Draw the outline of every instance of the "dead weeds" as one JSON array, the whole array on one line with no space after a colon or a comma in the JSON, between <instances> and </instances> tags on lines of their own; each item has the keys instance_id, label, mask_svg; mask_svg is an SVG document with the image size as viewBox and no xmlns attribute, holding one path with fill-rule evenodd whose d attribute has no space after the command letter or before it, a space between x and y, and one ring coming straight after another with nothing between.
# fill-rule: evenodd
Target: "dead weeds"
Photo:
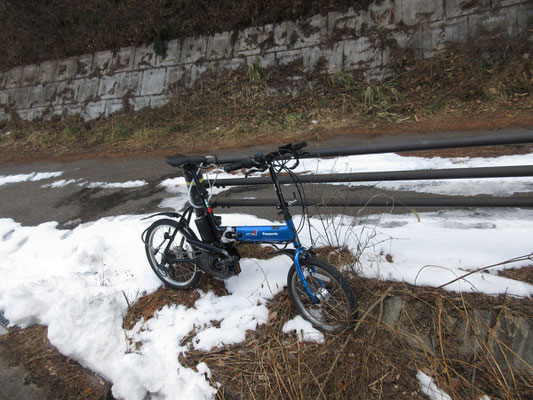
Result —
<instances>
[{"instance_id":1,"label":"dead weeds","mask_svg":"<svg viewBox=\"0 0 533 400\"><path fill-rule=\"evenodd\" d=\"M533 392L533 377L531 366L516 354L517 344L512 340L515 325L531 319L531 299L516 299L505 296L491 297L480 294L463 294L404 284L354 278L351 282L359 295L360 319L356 326L340 335L326 335L324 343L301 343L295 334L284 334L282 330L285 323L297 315L285 290L269 302L269 320L254 331L247 332L245 342L203 352L193 350L194 331L181 345L189 343L191 350L179 356L181 364L194 369L204 361L212 371L211 384L218 389L217 398L223 399L284 398L290 399L401 398L420 398L420 389L416 375L419 370L434 378L439 387L455 398L478 398L484 395L494 398L525 399ZM332 253L329 248L322 252Z\"/></svg>"}]
</instances>

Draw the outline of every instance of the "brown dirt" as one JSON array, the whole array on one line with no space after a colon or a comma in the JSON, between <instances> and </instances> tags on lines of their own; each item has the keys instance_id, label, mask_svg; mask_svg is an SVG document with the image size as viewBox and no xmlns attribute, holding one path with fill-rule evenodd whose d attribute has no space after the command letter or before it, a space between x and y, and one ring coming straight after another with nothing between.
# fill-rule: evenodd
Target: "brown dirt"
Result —
<instances>
[{"instance_id":1,"label":"brown dirt","mask_svg":"<svg viewBox=\"0 0 533 400\"><path fill-rule=\"evenodd\" d=\"M12 365L23 365L30 373L26 383L33 383L38 386L51 389L49 400L104 400L113 399L110 389L111 385L90 371L84 368L77 362L63 355L54 347L50 344L47 338L47 327L37 325L24 329L11 329L9 333L0 337L0 346L6 346L9 350L5 352L11 358L7 361Z\"/></svg>"}]
</instances>

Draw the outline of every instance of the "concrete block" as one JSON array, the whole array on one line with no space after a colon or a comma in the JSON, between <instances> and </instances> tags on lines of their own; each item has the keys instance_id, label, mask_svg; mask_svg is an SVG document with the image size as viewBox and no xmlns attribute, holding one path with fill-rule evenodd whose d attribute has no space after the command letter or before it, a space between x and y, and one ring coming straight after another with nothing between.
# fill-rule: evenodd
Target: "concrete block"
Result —
<instances>
[{"instance_id":1,"label":"concrete block","mask_svg":"<svg viewBox=\"0 0 533 400\"><path fill-rule=\"evenodd\" d=\"M531 2L529 2L526 0L500 0L493 6L498 7L507 7L520 4L525 5L529 4L531 7Z\"/></svg>"},{"instance_id":2,"label":"concrete block","mask_svg":"<svg viewBox=\"0 0 533 400\"><path fill-rule=\"evenodd\" d=\"M72 104L68 104L63 106L64 113L68 116L78 116L82 114L85 104L73 103Z\"/></svg>"},{"instance_id":3,"label":"concrete block","mask_svg":"<svg viewBox=\"0 0 533 400\"><path fill-rule=\"evenodd\" d=\"M246 66L246 59L244 58L232 58L234 59L224 60L218 61L217 76L221 76L226 73L235 71Z\"/></svg>"},{"instance_id":4,"label":"concrete block","mask_svg":"<svg viewBox=\"0 0 533 400\"><path fill-rule=\"evenodd\" d=\"M79 88L77 81L69 82L71 81L65 81L64 82L60 82L57 86L55 99L52 102L52 104L57 105L67 104L75 102L78 94L77 92Z\"/></svg>"},{"instance_id":5,"label":"concrete block","mask_svg":"<svg viewBox=\"0 0 533 400\"><path fill-rule=\"evenodd\" d=\"M143 73L140 95L151 95L158 94L162 93L165 89L165 82L166 68L159 68L157 69L153 69L145 70Z\"/></svg>"},{"instance_id":6,"label":"concrete block","mask_svg":"<svg viewBox=\"0 0 533 400\"><path fill-rule=\"evenodd\" d=\"M440 0L403 0L395 3L395 8L394 13L395 17L394 22L397 23L403 22L406 26L411 26L419 24L423 22L432 22L438 20L442 20L444 13L443 2Z\"/></svg>"},{"instance_id":7,"label":"concrete block","mask_svg":"<svg viewBox=\"0 0 533 400\"><path fill-rule=\"evenodd\" d=\"M133 97L128 99L128 102L135 112L150 105L150 96L145 96L139 97L141 96L137 97Z\"/></svg>"},{"instance_id":8,"label":"concrete block","mask_svg":"<svg viewBox=\"0 0 533 400\"><path fill-rule=\"evenodd\" d=\"M260 53L262 49L272 36L274 27L271 23L264 26L249 28L240 31L234 45L233 50L234 56L243 56L256 55Z\"/></svg>"},{"instance_id":9,"label":"concrete block","mask_svg":"<svg viewBox=\"0 0 533 400\"><path fill-rule=\"evenodd\" d=\"M392 28L392 24L394 24L394 4L389 0L385 0L380 2L373 2L369 4L368 10L368 14L372 19L375 26L379 28Z\"/></svg>"},{"instance_id":10,"label":"concrete block","mask_svg":"<svg viewBox=\"0 0 533 400\"><path fill-rule=\"evenodd\" d=\"M73 78L77 70L77 57L72 57L67 59L59 60L56 70L56 75L54 81L56 82L65 80Z\"/></svg>"},{"instance_id":11,"label":"concrete block","mask_svg":"<svg viewBox=\"0 0 533 400\"><path fill-rule=\"evenodd\" d=\"M0 109L0 121L10 121L11 119L11 114L6 112L1 108Z\"/></svg>"},{"instance_id":12,"label":"concrete block","mask_svg":"<svg viewBox=\"0 0 533 400\"><path fill-rule=\"evenodd\" d=\"M410 46L412 48L417 52L420 57L427 58L432 56L444 49L446 42L446 33L445 26L441 23L437 24L432 24L429 26L420 26L414 31Z\"/></svg>"},{"instance_id":13,"label":"concrete block","mask_svg":"<svg viewBox=\"0 0 533 400\"><path fill-rule=\"evenodd\" d=\"M362 25L364 20L359 16L352 16L350 17L344 17L335 21L335 23L331 27L331 31L328 27L329 36L330 40L339 40L352 38L357 37Z\"/></svg>"},{"instance_id":14,"label":"concrete block","mask_svg":"<svg viewBox=\"0 0 533 400\"><path fill-rule=\"evenodd\" d=\"M184 39L182 44L180 62L183 63L194 63L206 57L207 39L202 37L189 37Z\"/></svg>"},{"instance_id":15,"label":"concrete block","mask_svg":"<svg viewBox=\"0 0 533 400\"><path fill-rule=\"evenodd\" d=\"M295 23L291 21L286 21L274 25L272 34L273 46L268 49L268 51L282 51L287 50L290 45L293 39L293 35L295 27Z\"/></svg>"},{"instance_id":16,"label":"concrete block","mask_svg":"<svg viewBox=\"0 0 533 400\"><path fill-rule=\"evenodd\" d=\"M91 120L99 118L105 114L106 102L105 100L98 100L100 101L92 102L88 103L83 110L82 114L81 115L84 120Z\"/></svg>"},{"instance_id":17,"label":"concrete block","mask_svg":"<svg viewBox=\"0 0 533 400\"><path fill-rule=\"evenodd\" d=\"M127 92L130 95L138 96L140 94L143 75L143 71L133 71L130 75L130 77Z\"/></svg>"},{"instance_id":18,"label":"concrete block","mask_svg":"<svg viewBox=\"0 0 533 400\"><path fill-rule=\"evenodd\" d=\"M463 17L471 14L475 12L478 8L476 3L469 0L446 0L445 5L445 14L446 18L452 18Z\"/></svg>"},{"instance_id":19,"label":"concrete block","mask_svg":"<svg viewBox=\"0 0 533 400\"><path fill-rule=\"evenodd\" d=\"M8 106L9 100L9 98L8 91L4 90L0 90L0 110L4 109L4 107Z\"/></svg>"},{"instance_id":20,"label":"concrete block","mask_svg":"<svg viewBox=\"0 0 533 400\"><path fill-rule=\"evenodd\" d=\"M78 82L78 95L76 101L79 103L83 103L96 100L98 96L98 92L100 83L100 78L94 77L95 78L80 79Z\"/></svg>"},{"instance_id":21,"label":"concrete block","mask_svg":"<svg viewBox=\"0 0 533 400\"><path fill-rule=\"evenodd\" d=\"M304 20L298 21L295 26L294 34L296 35L292 48L296 49L320 44L327 39L327 16L316 15Z\"/></svg>"},{"instance_id":22,"label":"concrete block","mask_svg":"<svg viewBox=\"0 0 533 400\"><path fill-rule=\"evenodd\" d=\"M112 60L110 69L111 73L130 71L133 69L135 52L135 47L124 47L117 51L114 55Z\"/></svg>"},{"instance_id":23,"label":"concrete block","mask_svg":"<svg viewBox=\"0 0 533 400\"><path fill-rule=\"evenodd\" d=\"M84 78L89 76L93 74L93 59L96 57L91 54L87 55L83 55L76 58L76 71L74 77L77 78Z\"/></svg>"},{"instance_id":24,"label":"concrete block","mask_svg":"<svg viewBox=\"0 0 533 400\"><path fill-rule=\"evenodd\" d=\"M51 109L49 112L52 118L55 117L59 117L57 118L62 119L67 113L67 107L69 106L61 104L63 105L57 105L51 108Z\"/></svg>"},{"instance_id":25,"label":"concrete block","mask_svg":"<svg viewBox=\"0 0 533 400\"><path fill-rule=\"evenodd\" d=\"M150 107L153 108L157 108L162 107L168 104L170 101L172 97L169 93L164 95L150 96Z\"/></svg>"},{"instance_id":26,"label":"concrete block","mask_svg":"<svg viewBox=\"0 0 533 400\"><path fill-rule=\"evenodd\" d=\"M398 320L399 320L402 310L404 306L404 302L400 296L393 296L385 300L383 310L382 322L387 325L395 325Z\"/></svg>"},{"instance_id":27,"label":"concrete block","mask_svg":"<svg viewBox=\"0 0 533 400\"><path fill-rule=\"evenodd\" d=\"M487 14L485 18L481 19L479 25L484 31L491 33L502 33L506 31L508 23L506 14Z\"/></svg>"},{"instance_id":28,"label":"concrete block","mask_svg":"<svg viewBox=\"0 0 533 400\"><path fill-rule=\"evenodd\" d=\"M213 35L209 37L207 42L206 57L209 60L215 60L231 58L233 51L232 32L221 32Z\"/></svg>"},{"instance_id":29,"label":"concrete block","mask_svg":"<svg viewBox=\"0 0 533 400\"><path fill-rule=\"evenodd\" d=\"M384 0L380 1L375 1L370 3L368 7L368 9L371 13L375 14L380 17L390 16L389 15L389 14L393 14L393 10L395 5L395 1L389 0Z\"/></svg>"},{"instance_id":30,"label":"concrete block","mask_svg":"<svg viewBox=\"0 0 533 400\"><path fill-rule=\"evenodd\" d=\"M8 102L9 98L8 91L4 90L0 90L0 109L4 109L3 108L8 106Z\"/></svg>"},{"instance_id":31,"label":"concrete block","mask_svg":"<svg viewBox=\"0 0 533 400\"><path fill-rule=\"evenodd\" d=\"M180 60L181 52L181 44L180 40L176 39L168 42L167 45L167 51L165 57L160 56L156 56L156 67L173 66L179 64Z\"/></svg>"},{"instance_id":32,"label":"concrete block","mask_svg":"<svg viewBox=\"0 0 533 400\"><path fill-rule=\"evenodd\" d=\"M107 117L112 114L118 112L124 108L124 104L122 99L112 99L106 101L105 111L104 112L104 116Z\"/></svg>"},{"instance_id":33,"label":"concrete block","mask_svg":"<svg viewBox=\"0 0 533 400\"><path fill-rule=\"evenodd\" d=\"M277 65L279 66L283 66L291 64L297 62L301 61L303 66L303 55L302 51L298 50L290 50L286 51L277 52L276 57Z\"/></svg>"},{"instance_id":34,"label":"concrete block","mask_svg":"<svg viewBox=\"0 0 533 400\"><path fill-rule=\"evenodd\" d=\"M328 74L340 73L343 69L344 51L344 42L340 42L335 44L330 48L325 49L324 54L326 61L326 70Z\"/></svg>"},{"instance_id":35,"label":"concrete block","mask_svg":"<svg viewBox=\"0 0 533 400\"><path fill-rule=\"evenodd\" d=\"M447 23L444 27L444 40L447 42L453 42L462 43L466 41L468 37L468 17L465 16L456 18L452 21Z\"/></svg>"},{"instance_id":36,"label":"concrete block","mask_svg":"<svg viewBox=\"0 0 533 400\"><path fill-rule=\"evenodd\" d=\"M102 99L121 98L127 94L127 93L138 94L140 89L140 83L142 75L142 71L136 71L132 72L124 72L101 78L99 84L98 97Z\"/></svg>"},{"instance_id":37,"label":"concrete block","mask_svg":"<svg viewBox=\"0 0 533 400\"><path fill-rule=\"evenodd\" d=\"M262 68L266 69L272 67L276 65L276 53L265 53L267 54L263 54L256 56L248 56L246 59L246 65L254 64L257 61L259 61L259 66Z\"/></svg>"},{"instance_id":38,"label":"concrete block","mask_svg":"<svg viewBox=\"0 0 533 400\"><path fill-rule=\"evenodd\" d=\"M331 66L327 64L329 63L329 59L333 57L332 49L325 48L322 46L315 46L302 49L303 55L303 67L306 72L311 72L318 67L324 68L324 71L328 71ZM341 47L340 58L340 63L341 69L343 64L343 48L342 50L343 43L334 45L337 48ZM324 63L318 61L322 59Z\"/></svg>"},{"instance_id":39,"label":"concrete block","mask_svg":"<svg viewBox=\"0 0 533 400\"><path fill-rule=\"evenodd\" d=\"M24 105L26 100L26 96L27 88L23 88L19 87L19 88L8 89L7 92L8 97L7 100L7 106L10 108L23 108Z\"/></svg>"},{"instance_id":40,"label":"concrete block","mask_svg":"<svg viewBox=\"0 0 533 400\"><path fill-rule=\"evenodd\" d=\"M57 59L52 61L46 61L39 64L39 69L37 73L36 80L36 84L41 84L50 83L54 81L56 76L56 71L58 64Z\"/></svg>"},{"instance_id":41,"label":"concrete block","mask_svg":"<svg viewBox=\"0 0 533 400\"><path fill-rule=\"evenodd\" d=\"M100 76L104 76L110 74L110 72L113 60L113 51L102 51L94 54L94 58L93 65L94 72Z\"/></svg>"},{"instance_id":42,"label":"concrete block","mask_svg":"<svg viewBox=\"0 0 533 400\"><path fill-rule=\"evenodd\" d=\"M361 64L370 62L374 54L372 47L372 43L369 39L365 37L361 37L361 38L353 40L346 41L344 45L344 70L348 71L360 68L362 66Z\"/></svg>"},{"instance_id":43,"label":"concrete block","mask_svg":"<svg viewBox=\"0 0 533 400\"><path fill-rule=\"evenodd\" d=\"M521 370L525 372L531 372L530 366L533 361L533 337L530 333L533 328L533 323L529 320L522 318L503 314L497 318L495 328L489 332L488 346L491 347L494 359L501 369L506 370L510 368L514 370Z\"/></svg>"},{"instance_id":44,"label":"concrete block","mask_svg":"<svg viewBox=\"0 0 533 400\"><path fill-rule=\"evenodd\" d=\"M42 93L43 104L50 104L54 102L56 98L59 84L54 82L53 83L49 83L43 84Z\"/></svg>"},{"instance_id":45,"label":"concrete block","mask_svg":"<svg viewBox=\"0 0 533 400\"><path fill-rule=\"evenodd\" d=\"M156 56L155 52L153 48L153 44L148 45L136 47L135 50L135 54L134 58L133 69L142 69L151 68L155 66L156 62Z\"/></svg>"},{"instance_id":46,"label":"concrete block","mask_svg":"<svg viewBox=\"0 0 533 400\"><path fill-rule=\"evenodd\" d=\"M25 65L23 71L22 80L21 82L22 86L29 86L35 84L36 80L36 76L38 71L38 65Z\"/></svg>"},{"instance_id":47,"label":"concrete block","mask_svg":"<svg viewBox=\"0 0 533 400\"><path fill-rule=\"evenodd\" d=\"M40 120L44 118L43 117L47 109L47 107L34 107L36 108L32 108L28 116L30 121Z\"/></svg>"},{"instance_id":48,"label":"concrete block","mask_svg":"<svg viewBox=\"0 0 533 400\"><path fill-rule=\"evenodd\" d=\"M408 31L399 31L392 33L392 39L394 39L399 47L402 48L406 48L409 44L413 33L412 29Z\"/></svg>"},{"instance_id":49,"label":"concrete block","mask_svg":"<svg viewBox=\"0 0 533 400\"><path fill-rule=\"evenodd\" d=\"M32 108L47 105L48 99L45 98L45 93L43 85L36 85L28 87L26 92L25 99L23 107L26 108Z\"/></svg>"},{"instance_id":50,"label":"concrete block","mask_svg":"<svg viewBox=\"0 0 533 400\"><path fill-rule=\"evenodd\" d=\"M8 89L18 87L22 86L21 85L24 67L17 67L12 69L5 72L5 88Z\"/></svg>"},{"instance_id":51,"label":"concrete block","mask_svg":"<svg viewBox=\"0 0 533 400\"><path fill-rule=\"evenodd\" d=\"M344 14L343 14L339 12L331 12L327 14L327 36L331 36L334 31L338 29L337 25L339 22L344 20L345 18Z\"/></svg>"},{"instance_id":52,"label":"concrete block","mask_svg":"<svg viewBox=\"0 0 533 400\"><path fill-rule=\"evenodd\" d=\"M32 115L32 110L30 109L17 109L15 112L21 120L27 121L31 121Z\"/></svg>"},{"instance_id":53,"label":"concrete block","mask_svg":"<svg viewBox=\"0 0 533 400\"><path fill-rule=\"evenodd\" d=\"M184 83L187 79L187 71L185 67L180 65L175 66L166 67L165 86L166 84L167 89L171 89L175 86L184 86Z\"/></svg>"},{"instance_id":54,"label":"concrete block","mask_svg":"<svg viewBox=\"0 0 533 400\"><path fill-rule=\"evenodd\" d=\"M512 22L508 27L508 34L511 36L516 36L528 32L530 22L533 17L533 5L518 7L513 9L509 9L510 12L516 14L516 22L513 24ZM530 37L531 40L531 34Z\"/></svg>"},{"instance_id":55,"label":"concrete block","mask_svg":"<svg viewBox=\"0 0 533 400\"><path fill-rule=\"evenodd\" d=\"M214 78L216 75L216 64L213 62L205 62L201 64L195 64L191 66L190 74L190 78L188 86L191 87L195 84L197 80L201 79L205 79Z\"/></svg>"},{"instance_id":56,"label":"concrete block","mask_svg":"<svg viewBox=\"0 0 533 400\"><path fill-rule=\"evenodd\" d=\"M50 121L54 115L53 110L52 108L48 108L43 112L42 116L42 120L45 121Z\"/></svg>"}]
</instances>

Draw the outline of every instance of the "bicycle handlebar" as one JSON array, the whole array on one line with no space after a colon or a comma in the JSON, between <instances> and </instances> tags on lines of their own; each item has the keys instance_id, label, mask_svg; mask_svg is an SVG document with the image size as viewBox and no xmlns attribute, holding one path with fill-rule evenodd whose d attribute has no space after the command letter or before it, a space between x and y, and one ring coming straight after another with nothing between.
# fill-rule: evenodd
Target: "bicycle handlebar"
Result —
<instances>
[{"instance_id":1,"label":"bicycle handlebar","mask_svg":"<svg viewBox=\"0 0 533 400\"><path fill-rule=\"evenodd\" d=\"M278 150L265 155L261 153L257 153L252 157L244 158L243 160L237 161L225 166L224 169L225 172L229 172L237 170L244 168L250 168L254 167L261 168L265 166L267 162L270 162L276 159L283 159L285 155L289 154L294 155L298 151L304 148L308 144L304 141L293 144L289 144L279 147Z\"/></svg>"},{"instance_id":2,"label":"bicycle handlebar","mask_svg":"<svg viewBox=\"0 0 533 400\"><path fill-rule=\"evenodd\" d=\"M237 170L244 168L250 168L254 166L252 159L248 158L241 161L234 162L229 165L224 166L224 170L225 172L229 172Z\"/></svg>"},{"instance_id":3,"label":"bicycle handlebar","mask_svg":"<svg viewBox=\"0 0 533 400\"><path fill-rule=\"evenodd\" d=\"M217 165L228 164L223 169L228 172L244 168L250 168L255 167L260 169L262 168L266 168L267 163L279 159L288 159L287 155L298 157L297 152L302 149L308 144L304 141L293 144L289 144L279 147L278 150L265 155L261 153L257 153L252 157L244 157L236 162L234 158L224 161L224 158L218 160L215 155L203 156L196 156L174 155L165 157L165 161L173 167L181 167L198 165L219 164Z\"/></svg>"}]
</instances>

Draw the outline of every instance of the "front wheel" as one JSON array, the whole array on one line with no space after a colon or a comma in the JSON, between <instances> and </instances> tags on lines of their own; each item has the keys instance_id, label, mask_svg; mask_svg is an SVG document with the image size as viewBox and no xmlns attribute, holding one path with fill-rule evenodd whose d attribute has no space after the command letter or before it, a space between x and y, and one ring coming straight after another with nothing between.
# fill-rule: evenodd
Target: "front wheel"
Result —
<instances>
[{"instance_id":1,"label":"front wheel","mask_svg":"<svg viewBox=\"0 0 533 400\"><path fill-rule=\"evenodd\" d=\"M322 260L312 257L300 260L300 265L307 284L314 298L310 297L298 273L294 263L288 273L288 290L293 304L303 318L312 323L314 327L323 332L332 333L340 333L350 326L355 320L357 316L357 299L354 291L346 279L334 268Z\"/></svg>"},{"instance_id":2,"label":"front wheel","mask_svg":"<svg viewBox=\"0 0 533 400\"><path fill-rule=\"evenodd\" d=\"M187 289L195 286L201 276L201 272L198 268L194 259L197 252L185 239L186 236L195 237L193 232L187 227L178 228L178 222L168 219L160 219L150 226L146 232L145 245L146 254L151 267L160 280L168 286L175 289Z\"/></svg>"}]
</instances>

